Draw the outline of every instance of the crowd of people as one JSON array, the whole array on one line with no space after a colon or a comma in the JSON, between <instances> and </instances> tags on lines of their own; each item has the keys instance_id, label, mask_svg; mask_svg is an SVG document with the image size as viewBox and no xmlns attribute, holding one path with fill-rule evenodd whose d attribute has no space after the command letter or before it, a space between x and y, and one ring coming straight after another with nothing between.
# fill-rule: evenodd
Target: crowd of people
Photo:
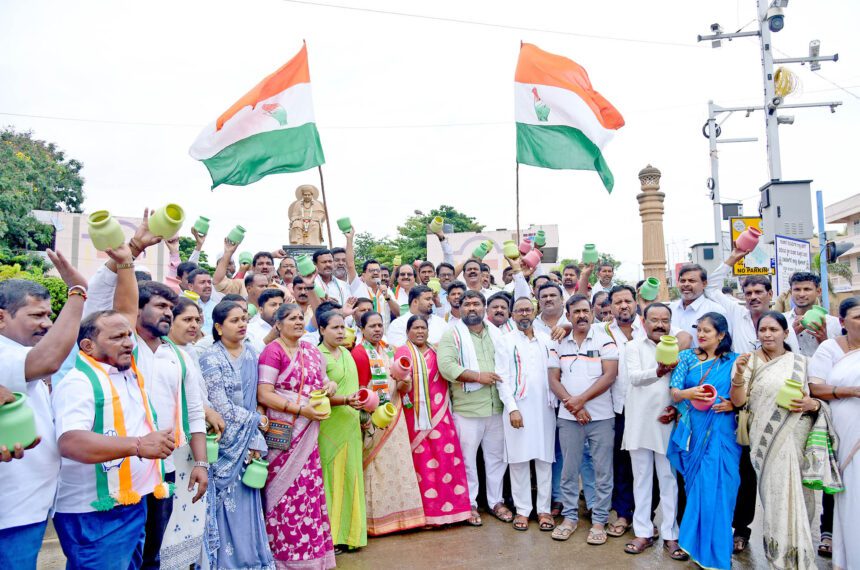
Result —
<instances>
[{"instance_id":1,"label":"crowd of people","mask_svg":"<svg viewBox=\"0 0 860 570\"><path fill-rule=\"evenodd\" d=\"M611 262L536 271L511 258L498 286L480 258L455 261L446 236L438 232L445 260L387 267L373 259L355 260L352 231L346 233L346 247L315 251L313 272L303 275L286 251L261 252L237 265L237 244L226 240L213 274L197 264L206 237L194 231L198 248L180 264L177 238L167 241L172 272L163 284L134 269L134 259L161 240L149 231L146 216L129 243L106 251L109 260L87 281L59 253L47 253L69 289L68 301L53 321L48 290L16 278L0 283L0 409L25 393L40 435L29 447L0 447L0 568L34 568L50 516L70 568L333 568L338 556L365 547L369 536L448 525L483 526L482 514L509 523L514 531L528 532L532 524L556 541L570 541L585 518L584 541L596 547L631 533L612 547L637 556L661 541L667 557L709 568L731 568L732 556L747 549L758 495L761 499L764 554L773 568L815 568L817 555L833 556L835 568L860 568L860 544L850 540L849 529L860 522L860 467L851 460L860 447L860 298L847 298L825 322L802 322L821 294L818 274L794 273L786 313L774 311L770 279L756 275L742 280L743 302L721 290L732 265L746 254L738 249L711 275L693 263L679 269L680 300L646 299L639 287L616 283ZM658 362L658 346L666 335L675 337L680 351L675 363ZM815 523L816 491L823 491L821 520ZM798 389L786 403L783 392L788 378Z\"/></svg>"}]
</instances>

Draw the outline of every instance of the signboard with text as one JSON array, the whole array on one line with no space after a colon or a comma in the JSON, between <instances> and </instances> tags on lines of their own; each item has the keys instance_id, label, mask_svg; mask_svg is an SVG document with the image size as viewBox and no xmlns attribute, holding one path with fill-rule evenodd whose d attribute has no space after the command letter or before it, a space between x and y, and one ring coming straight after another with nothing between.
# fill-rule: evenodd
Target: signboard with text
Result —
<instances>
[{"instance_id":1,"label":"signboard with text","mask_svg":"<svg viewBox=\"0 0 860 570\"><path fill-rule=\"evenodd\" d=\"M801 240L784 236L776 235L775 240L776 280L775 278L776 296L790 289L789 280L793 273L801 271L810 271L811 267L810 253L811 249L808 241Z\"/></svg>"},{"instance_id":2,"label":"signboard with text","mask_svg":"<svg viewBox=\"0 0 860 570\"><path fill-rule=\"evenodd\" d=\"M760 275L770 275L773 271L770 253L766 244L761 240L755 249L733 266L733 274L737 276ZM731 242L733 247L739 235L750 226L754 227L761 230L762 217L730 217Z\"/></svg>"}]
</instances>

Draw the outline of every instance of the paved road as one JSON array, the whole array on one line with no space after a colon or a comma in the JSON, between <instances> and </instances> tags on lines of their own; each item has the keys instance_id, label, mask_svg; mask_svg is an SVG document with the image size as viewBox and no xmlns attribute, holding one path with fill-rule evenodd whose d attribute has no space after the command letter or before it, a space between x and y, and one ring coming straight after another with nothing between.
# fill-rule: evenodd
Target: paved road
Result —
<instances>
[{"instance_id":1,"label":"paved road","mask_svg":"<svg viewBox=\"0 0 860 570\"><path fill-rule=\"evenodd\" d=\"M531 521L529 531L520 532L488 515L483 514L484 527L478 528L456 526L445 529L411 532L369 540L368 546L358 552L340 555L337 559L338 569L375 570L408 566L413 569L437 569L442 565L445 569L508 568L584 568L677 569L682 570L699 568L694 564L677 562L670 559L662 548L662 541L657 541L654 547L639 555L629 555L623 552L624 544L633 536L629 533L621 538L611 538L604 546L593 546L586 544L588 520L581 521L582 525L567 542L552 541L549 533L539 531L535 521ZM733 569L767 569L767 564L761 547L760 524L755 524L751 546L748 552L734 558ZM40 555L39 569L62 569L66 562L55 539L49 532ZM819 570L831 569L830 560L819 558ZM760 520L760 512L755 521Z\"/></svg>"}]
</instances>

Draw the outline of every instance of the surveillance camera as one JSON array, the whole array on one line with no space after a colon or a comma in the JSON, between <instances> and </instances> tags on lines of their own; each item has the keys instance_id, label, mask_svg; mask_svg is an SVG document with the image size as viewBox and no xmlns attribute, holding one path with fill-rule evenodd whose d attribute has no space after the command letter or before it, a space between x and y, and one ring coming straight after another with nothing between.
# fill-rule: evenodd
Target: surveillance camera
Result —
<instances>
[{"instance_id":1,"label":"surveillance camera","mask_svg":"<svg viewBox=\"0 0 860 570\"><path fill-rule=\"evenodd\" d=\"M784 27L784 12L783 8L776 6L772 6L768 8L766 15L766 19L768 23L768 26L771 32L780 32Z\"/></svg>"},{"instance_id":2,"label":"surveillance camera","mask_svg":"<svg viewBox=\"0 0 860 570\"><path fill-rule=\"evenodd\" d=\"M718 36L722 34L723 31L719 23L713 23L710 27L713 34ZM715 39L711 41L712 48L717 48L721 47L721 39Z\"/></svg>"},{"instance_id":3,"label":"surveillance camera","mask_svg":"<svg viewBox=\"0 0 860 570\"><path fill-rule=\"evenodd\" d=\"M820 40L812 40L809 44L809 57L814 58L819 57L820 53ZM817 61L810 61L810 67L811 71L819 71L822 65Z\"/></svg>"},{"instance_id":4,"label":"surveillance camera","mask_svg":"<svg viewBox=\"0 0 860 570\"><path fill-rule=\"evenodd\" d=\"M783 101L782 97L776 96L767 104L768 115L773 115L777 108L781 105Z\"/></svg>"},{"instance_id":5,"label":"surveillance camera","mask_svg":"<svg viewBox=\"0 0 860 570\"><path fill-rule=\"evenodd\" d=\"M795 117L792 115L787 115L783 116L778 116L777 119L777 123L780 124L785 124L790 125L794 124Z\"/></svg>"}]
</instances>

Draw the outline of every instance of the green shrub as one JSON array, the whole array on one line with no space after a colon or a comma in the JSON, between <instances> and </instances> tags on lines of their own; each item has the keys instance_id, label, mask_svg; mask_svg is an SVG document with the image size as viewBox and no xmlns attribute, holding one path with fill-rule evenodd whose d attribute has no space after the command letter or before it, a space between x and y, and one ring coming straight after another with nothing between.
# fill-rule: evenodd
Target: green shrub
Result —
<instances>
[{"instance_id":1,"label":"green shrub","mask_svg":"<svg viewBox=\"0 0 860 570\"><path fill-rule=\"evenodd\" d=\"M34 267L29 271L23 271L19 264L13 265L0 265L0 281L4 281L8 279L23 279L33 281L42 285L48 290L51 296L51 305L55 316L61 311L67 300L67 287L63 280L57 277L48 276L44 275L40 269Z\"/></svg>"}]
</instances>

